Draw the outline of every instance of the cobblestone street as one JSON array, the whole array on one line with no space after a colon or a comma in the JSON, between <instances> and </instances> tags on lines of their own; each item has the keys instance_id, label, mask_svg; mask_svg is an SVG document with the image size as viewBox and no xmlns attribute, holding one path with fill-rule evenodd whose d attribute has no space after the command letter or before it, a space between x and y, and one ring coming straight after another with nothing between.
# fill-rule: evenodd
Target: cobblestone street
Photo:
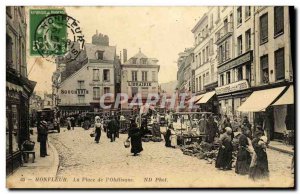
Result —
<instances>
[{"instance_id":1,"label":"cobblestone street","mask_svg":"<svg viewBox=\"0 0 300 194\"><path fill-rule=\"evenodd\" d=\"M274 150L268 150L268 154L270 173L270 182L254 182L248 179L248 177L235 174L234 170L228 171L220 171L214 168L214 163L210 164L205 160L200 160L194 157L183 155L180 149L166 148L163 142L151 142L143 143L144 150L139 157L133 157L130 153L130 149L124 148L123 143L127 136L120 133L120 138L113 142L112 144L103 131L99 144L94 143L93 138L90 137L91 129L86 131L81 128L77 128L73 131L69 131L63 128L60 133L54 133L50 134L50 140L59 153L60 164L57 175L59 177L67 177L68 183L56 183L59 188L59 184L65 187L81 187L81 183L86 187L132 187L183 187L262 187L285 187L293 185L293 176L290 172L291 156Z\"/></svg>"}]
</instances>

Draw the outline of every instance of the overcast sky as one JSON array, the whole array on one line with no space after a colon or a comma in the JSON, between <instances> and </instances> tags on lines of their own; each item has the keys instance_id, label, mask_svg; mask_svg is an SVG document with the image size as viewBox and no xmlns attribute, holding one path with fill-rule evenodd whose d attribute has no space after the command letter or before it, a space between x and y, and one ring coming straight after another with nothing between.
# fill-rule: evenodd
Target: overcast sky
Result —
<instances>
[{"instance_id":1,"label":"overcast sky","mask_svg":"<svg viewBox=\"0 0 300 194\"><path fill-rule=\"evenodd\" d=\"M193 45L193 35L191 30L196 23L207 10L207 7L197 7L192 7L66 7L67 14L79 20L86 42L90 43L92 37L96 30L100 33L108 35L110 39L110 45L117 46L117 55L125 47L128 51L128 58L132 57L141 48L142 52L150 58L156 58L159 60L160 70L158 77L160 83L176 80L177 64L178 53ZM51 93L51 78L52 74L55 69L55 64L48 62L42 58L30 57L27 51L27 58L29 78L38 82L35 90L39 93L46 91ZM35 65L31 68L35 61Z\"/></svg>"}]
</instances>

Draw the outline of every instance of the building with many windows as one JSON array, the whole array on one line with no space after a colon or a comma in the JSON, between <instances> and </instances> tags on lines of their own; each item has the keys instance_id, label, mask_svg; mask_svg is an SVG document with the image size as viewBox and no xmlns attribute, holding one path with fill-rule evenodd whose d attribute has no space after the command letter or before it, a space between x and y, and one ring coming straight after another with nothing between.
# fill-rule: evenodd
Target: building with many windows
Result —
<instances>
[{"instance_id":1,"label":"building with many windows","mask_svg":"<svg viewBox=\"0 0 300 194\"><path fill-rule=\"evenodd\" d=\"M123 51L123 60L121 76L121 92L128 95L128 100L121 105L122 108L125 109L129 108L129 103L136 99L140 98L142 101L142 103L145 103L149 93L158 94L158 86L159 88L158 79L158 74L160 66L157 64L158 60L154 58L150 58L143 54L140 48L139 52L129 59L127 61L127 51L125 48ZM138 102L137 100L133 102Z\"/></svg>"},{"instance_id":2,"label":"building with many windows","mask_svg":"<svg viewBox=\"0 0 300 194\"><path fill-rule=\"evenodd\" d=\"M257 125L268 126L267 134L270 140L283 138L284 133L291 133L294 129L294 108L293 68L295 61L292 56L295 43L292 41L295 36L295 30L293 20L290 19L294 17L294 8L281 6L269 7L264 6L260 7L255 7L254 22L255 33L254 58L253 79L253 83L255 86L251 95L239 109L241 112L245 112L249 111L254 112L254 124Z\"/></svg>"},{"instance_id":3,"label":"building with many windows","mask_svg":"<svg viewBox=\"0 0 300 194\"><path fill-rule=\"evenodd\" d=\"M30 139L29 126L29 100L35 87L36 83L28 79L26 58L27 26L25 10L24 6L13 7L15 6L7 6L6 9L6 174L8 175L15 171L21 164L21 146L24 141Z\"/></svg>"},{"instance_id":4,"label":"building with many windows","mask_svg":"<svg viewBox=\"0 0 300 194\"><path fill-rule=\"evenodd\" d=\"M93 35L93 43L86 43L84 51L87 58L83 60L84 62L78 70L68 74L68 76L58 83L57 92L58 106L61 111L62 116L66 116L69 114L77 114L84 112L92 111L96 112L102 109L100 105L100 101L104 103L104 105L114 105L116 93L120 93L120 61L116 53L116 46L107 46L108 37L106 36ZM60 64L56 73L63 75L67 69L65 64ZM104 99L104 94L112 94L105 97ZM98 40L104 37L104 41L100 41ZM58 74L57 80L61 79Z\"/></svg>"},{"instance_id":5,"label":"building with many windows","mask_svg":"<svg viewBox=\"0 0 300 194\"><path fill-rule=\"evenodd\" d=\"M252 93L251 87L254 83L254 78L253 74L254 64L253 56L254 44L254 6L239 6L237 7L230 7L229 15L224 19L223 26L220 30L221 35L217 34L219 38L216 42L218 46L218 57L219 61L218 66L218 76L219 82L216 92L219 102L220 112L222 115L226 115L232 118L236 115L240 121L243 116L248 116L251 122L253 119L253 114L249 113L242 113L236 110L246 99Z\"/></svg>"},{"instance_id":6,"label":"building with many windows","mask_svg":"<svg viewBox=\"0 0 300 194\"><path fill-rule=\"evenodd\" d=\"M208 100L213 99L216 93L216 100L211 102L217 102L215 110L223 116L226 115L232 119L235 115L241 121L244 116L247 116L253 125L253 131L259 125L263 127L267 133L269 139L281 139L285 133L293 133L294 125L294 105L293 66L295 61L292 55L295 50L295 43L291 41L295 38L295 25L292 19L294 16L294 8L278 6L273 7L263 6L222 6L218 7L210 7L208 12L204 14L192 30L194 37L195 44L193 50L194 62L189 76L192 80L192 91L195 97L191 98L194 103L200 105L200 111L205 109L205 103L210 107L214 107L215 103L210 104ZM184 68L179 65L178 74L178 83L184 83L182 77ZM213 83L217 79L217 86Z\"/></svg>"}]
</instances>

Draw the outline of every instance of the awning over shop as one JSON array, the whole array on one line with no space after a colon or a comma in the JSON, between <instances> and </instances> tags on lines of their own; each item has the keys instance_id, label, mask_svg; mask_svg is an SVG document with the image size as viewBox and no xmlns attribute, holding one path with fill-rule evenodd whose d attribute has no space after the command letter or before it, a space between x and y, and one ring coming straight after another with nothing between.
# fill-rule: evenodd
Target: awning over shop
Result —
<instances>
[{"instance_id":1,"label":"awning over shop","mask_svg":"<svg viewBox=\"0 0 300 194\"><path fill-rule=\"evenodd\" d=\"M285 86L281 87L263 90L253 92L247 99L237 110L241 112L257 112L264 111L282 92L285 88Z\"/></svg>"},{"instance_id":2,"label":"awning over shop","mask_svg":"<svg viewBox=\"0 0 300 194\"><path fill-rule=\"evenodd\" d=\"M205 93L203 96L196 104L202 104L206 103L215 95L215 91L210 91L212 92Z\"/></svg>"},{"instance_id":3,"label":"awning over shop","mask_svg":"<svg viewBox=\"0 0 300 194\"><path fill-rule=\"evenodd\" d=\"M279 105L294 104L294 88L292 84L285 93L272 105Z\"/></svg>"},{"instance_id":4,"label":"awning over shop","mask_svg":"<svg viewBox=\"0 0 300 194\"><path fill-rule=\"evenodd\" d=\"M200 95L194 96L189 100L189 103L193 103L198 101L202 98L204 94Z\"/></svg>"},{"instance_id":5,"label":"awning over shop","mask_svg":"<svg viewBox=\"0 0 300 194\"><path fill-rule=\"evenodd\" d=\"M18 92L23 91L23 88L21 86L8 82L6 82L6 87L10 88L8 89L10 90L14 90Z\"/></svg>"}]
</instances>

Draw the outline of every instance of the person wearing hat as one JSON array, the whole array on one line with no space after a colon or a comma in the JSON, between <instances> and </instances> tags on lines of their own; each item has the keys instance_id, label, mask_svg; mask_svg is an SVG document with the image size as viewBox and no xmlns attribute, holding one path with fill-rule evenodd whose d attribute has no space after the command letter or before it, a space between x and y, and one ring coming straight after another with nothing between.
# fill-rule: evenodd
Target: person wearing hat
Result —
<instances>
[{"instance_id":1,"label":"person wearing hat","mask_svg":"<svg viewBox=\"0 0 300 194\"><path fill-rule=\"evenodd\" d=\"M111 142L114 142L116 137L119 130L119 127L117 122L114 116L111 116L111 118L109 122L108 123L108 134L109 134L108 136L111 140Z\"/></svg>"},{"instance_id":2,"label":"person wearing hat","mask_svg":"<svg viewBox=\"0 0 300 194\"><path fill-rule=\"evenodd\" d=\"M216 168L223 170L231 170L232 156L233 147L232 144L232 140L231 133L232 135L232 130L230 127L226 127L225 130L225 132L221 135L220 140L220 146L217 157L215 165Z\"/></svg>"},{"instance_id":3,"label":"person wearing hat","mask_svg":"<svg viewBox=\"0 0 300 194\"><path fill-rule=\"evenodd\" d=\"M40 143L40 157L43 157L48 156L47 151L47 144L46 146L47 142L48 132L47 122L44 120L42 120L39 125L38 128L38 140Z\"/></svg>"}]
</instances>

